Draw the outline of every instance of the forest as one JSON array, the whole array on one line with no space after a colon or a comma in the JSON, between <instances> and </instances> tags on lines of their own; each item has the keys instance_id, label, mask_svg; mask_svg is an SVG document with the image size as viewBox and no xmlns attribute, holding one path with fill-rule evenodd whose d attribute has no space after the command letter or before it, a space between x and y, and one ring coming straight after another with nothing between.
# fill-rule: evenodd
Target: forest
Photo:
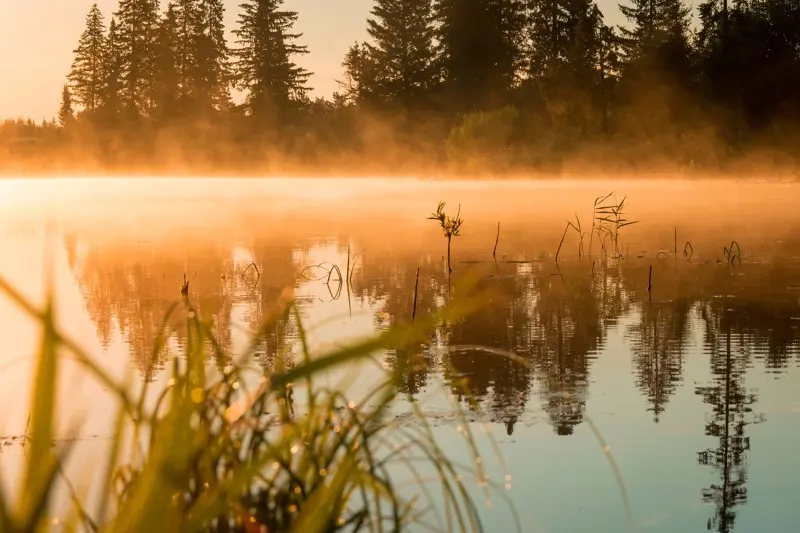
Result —
<instances>
[{"instance_id":1,"label":"forest","mask_svg":"<svg viewBox=\"0 0 800 533\"><path fill-rule=\"evenodd\" d=\"M96 4L87 15L62 92L58 116L50 120L12 119L0 123L0 173L15 174L364 175L475 176L766 176L796 177L800 146L800 4L794 0L706 0L694 6L680 0L625 0L619 7L627 23L619 27L608 25L595 1L583 0L375 0L367 24L368 40L353 43L343 58L338 88L331 98L311 97L311 74L297 63L299 55L311 53L295 28L299 15L279 0L242 0L234 28L225 28L223 0L120 0L115 12L104 15Z\"/></svg>"}]
</instances>

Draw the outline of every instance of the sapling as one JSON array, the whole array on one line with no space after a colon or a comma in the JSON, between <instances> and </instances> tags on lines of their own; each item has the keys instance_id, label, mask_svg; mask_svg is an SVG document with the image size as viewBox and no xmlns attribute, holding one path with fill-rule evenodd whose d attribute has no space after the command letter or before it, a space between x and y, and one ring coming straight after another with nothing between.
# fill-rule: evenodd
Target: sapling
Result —
<instances>
[{"instance_id":1,"label":"sapling","mask_svg":"<svg viewBox=\"0 0 800 533\"><path fill-rule=\"evenodd\" d=\"M451 241L452 237L460 236L460 228L464 221L460 217L460 204L456 216L452 218L444 212L445 202L439 202L436 212L427 218L430 220L435 220L439 221L441 227L444 235L447 240L447 258L448 272L452 274L451 257Z\"/></svg>"}]
</instances>

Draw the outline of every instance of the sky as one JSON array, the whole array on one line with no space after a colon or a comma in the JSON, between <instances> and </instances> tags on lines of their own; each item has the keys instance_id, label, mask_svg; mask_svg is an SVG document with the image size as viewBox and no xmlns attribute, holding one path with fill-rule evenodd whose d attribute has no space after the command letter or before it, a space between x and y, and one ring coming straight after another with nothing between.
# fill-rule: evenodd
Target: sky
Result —
<instances>
[{"instance_id":1,"label":"sky","mask_svg":"<svg viewBox=\"0 0 800 533\"><path fill-rule=\"evenodd\" d=\"M24 117L38 120L56 116L62 87L72 61L72 52L84 27L85 17L95 0L0 0L0 118ZM317 96L330 96L337 86L335 81L341 78L341 63L347 49L354 41L366 39L366 21L374 0L285 0L285 7L299 12L297 30L304 34L299 43L308 45L310 53L299 59L299 63L314 73L310 82ZM617 24L621 21L616 0L597 0L606 17L606 23ZM226 21L229 29L233 27L238 16L240 0L225 0L227 10ZM117 9L117 0L96 0L107 19Z\"/></svg>"}]
</instances>

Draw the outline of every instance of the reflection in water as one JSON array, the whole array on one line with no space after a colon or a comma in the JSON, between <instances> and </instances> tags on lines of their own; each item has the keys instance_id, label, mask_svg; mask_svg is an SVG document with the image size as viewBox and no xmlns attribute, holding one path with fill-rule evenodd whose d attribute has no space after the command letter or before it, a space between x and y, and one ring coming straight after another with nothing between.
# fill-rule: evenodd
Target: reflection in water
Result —
<instances>
[{"instance_id":1,"label":"reflection in water","mask_svg":"<svg viewBox=\"0 0 800 533\"><path fill-rule=\"evenodd\" d=\"M696 393L702 397L703 402L712 406L712 412L706 422L705 434L718 439L718 446L698 453L700 464L712 466L719 472L720 481L703 491L703 501L716 505L716 513L708 522L707 529L727 533L733 530L736 516L735 507L745 502L747 498L747 454L750 449L750 439L745 433L746 426L754 422L764 421L762 417L754 414L752 406L757 402L757 395L748 391L744 382L750 362L751 347L758 344L749 336L744 310L728 309L723 305L706 305L702 312L705 325L705 350L709 354L713 378L711 385L697 388ZM766 340L770 345L774 341Z\"/></svg>"},{"instance_id":2,"label":"reflection in water","mask_svg":"<svg viewBox=\"0 0 800 533\"><path fill-rule=\"evenodd\" d=\"M683 358L691 327L690 320L691 302L682 298L675 301L642 303L639 307L639 320L629 328L628 335L631 343L637 386L646 397L655 422L659 422L659 416L664 412L669 399L683 379Z\"/></svg>"},{"instance_id":3,"label":"reflection in water","mask_svg":"<svg viewBox=\"0 0 800 533\"><path fill-rule=\"evenodd\" d=\"M594 366L619 325L631 357L632 378L656 424L661 421L684 380L687 354L696 353L700 341L710 361L711 383L695 390L711 408L704 434L719 440L715 447L699 453L699 462L717 469L720 480L702 492L703 500L717 508L707 527L725 533L733 530L736 506L746 501L747 456L751 445L745 431L748 424L762 420L751 412L757 397L744 386L748 369L758 362L766 371L780 373L798 358L800 339L796 292L789 280L798 273L794 263L746 262L740 267L670 260L655 262L652 299L645 291L650 262L633 259L617 263L565 261L559 266L547 261L503 261L486 264L481 286L494 296L486 306L456 323L440 323L425 342L388 351L385 361L396 375L401 392L419 398L435 382L443 381L468 410L485 412L511 436L532 411L541 411L557 436L573 435L586 417ZM297 293L301 320L330 304L336 294L309 290L324 281L310 281L300 276L306 267L324 261L336 262L343 271L350 238L323 240L312 235L279 235L268 237L257 231L233 239L207 240L184 246L174 242L95 243L73 232L64 236L67 261L80 285L89 314L105 347L119 334L144 379L153 380L171 356L179 354L186 339L183 319L166 317L169 304L177 299L184 273L189 277L191 299L205 318L212 318L219 342L228 350L241 350L249 332L261 327L287 288ZM411 246L390 247L363 237L358 246L371 251L353 259L354 273L350 290L337 295L347 301L348 315L371 312L373 329L411 320L416 272L420 268L417 315L426 315L442 307L450 296L447 269L438 254L427 255ZM293 315L278 316L268 322L268 331L255 353L266 370L292 366L299 325ZM156 334L165 322L173 340L159 354L152 351ZM474 349L479 345L508 351L528 362L524 366L502 357ZM456 276L468 266L456 263Z\"/></svg>"}]
</instances>

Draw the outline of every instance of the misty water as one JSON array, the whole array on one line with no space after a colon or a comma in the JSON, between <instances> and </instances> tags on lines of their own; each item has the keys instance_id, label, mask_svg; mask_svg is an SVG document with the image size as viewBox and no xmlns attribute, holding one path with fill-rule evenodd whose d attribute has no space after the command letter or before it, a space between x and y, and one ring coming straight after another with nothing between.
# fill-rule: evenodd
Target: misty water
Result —
<instances>
[{"instance_id":1,"label":"misty water","mask_svg":"<svg viewBox=\"0 0 800 533\"><path fill-rule=\"evenodd\" d=\"M797 447L800 443L800 240L800 185L771 183L662 181L430 182L411 180L57 180L0 180L0 274L34 300L43 302L47 265L52 269L58 319L62 328L117 377L165 383L164 365L181 351L183 329L174 325L169 350L153 356L152 341L170 303L178 300L184 272L190 281L190 297L204 317L213 318L219 341L234 352L242 348L270 305L289 288L293 291L315 350L411 320L417 268L419 272L418 316L432 314L449 300L452 285L470 271L480 272L479 287L493 294L486 306L456 323L440 324L425 343L379 355L382 365L399 376L402 393L422 401L438 439L453 457L468 459L454 403L465 410L496 492L473 491L488 531L513 531L515 520L505 500L511 500L525 532L706 531L791 531L800 520ZM38 328L4 296L0 296L0 460L5 484L14 486L24 455L19 443L28 413L32 357L37 348ZM108 437L115 406L103 389L66 360L60 393L62 437L79 440L68 469L79 488L87 485ZM613 191L626 196L627 218L640 221L620 231L621 261L601 257L598 242L585 237L583 257L575 232L567 233L557 265L553 260L567 221L578 217L588 233L594 198ZM257 361L267 370L296 352L297 324L291 319L275 323ZM453 239L453 282L448 281L445 241L436 223L426 219L441 199L465 218L461 236ZM362 363L340 375L355 396L380 377L381 368ZM353 274L349 286L326 274L334 263L344 272L349 259ZM477 347L510 351L529 362L526 368ZM737 240L742 260L726 263L723 250ZM500 223L496 260L491 257Z\"/></svg>"}]
</instances>

